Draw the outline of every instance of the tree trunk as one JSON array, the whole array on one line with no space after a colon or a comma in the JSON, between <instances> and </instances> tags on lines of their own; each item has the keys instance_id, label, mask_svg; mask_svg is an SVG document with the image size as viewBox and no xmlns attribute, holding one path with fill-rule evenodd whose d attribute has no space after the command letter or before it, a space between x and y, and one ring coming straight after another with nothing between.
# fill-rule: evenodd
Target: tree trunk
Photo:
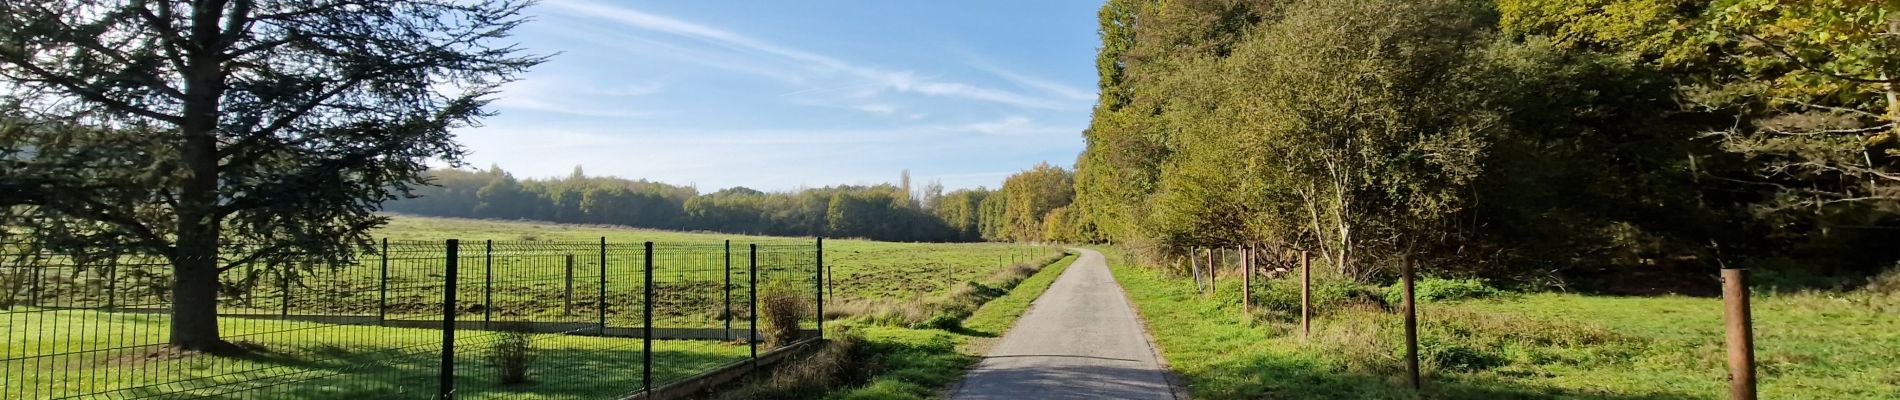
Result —
<instances>
[{"instance_id":1,"label":"tree trunk","mask_svg":"<svg viewBox=\"0 0 1900 400\"><path fill-rule=\"evenodd\" d=\"M187 173L178 192L176 243L174 258L173 298L170 344L185 349L212 352L225 352L236 349L221 338L217 316L217 295L219 291L219 255L222 217L218 215L219 153L216 129L219 122L219 106L224 84L221 67L222 45L219 28L223 10L216 3L195 5L190 40L196 45L189 52L185 77L185 90L179 148L180 160Z\"/></svg>"}]
</instances>

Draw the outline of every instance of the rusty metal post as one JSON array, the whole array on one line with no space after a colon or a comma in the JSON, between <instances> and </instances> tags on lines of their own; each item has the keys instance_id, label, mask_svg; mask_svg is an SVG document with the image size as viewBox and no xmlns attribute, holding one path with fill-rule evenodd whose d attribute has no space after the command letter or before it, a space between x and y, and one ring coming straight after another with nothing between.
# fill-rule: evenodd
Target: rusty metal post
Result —
<instances>
[{"instance_id":1,"label":"rusty metal post","mask_svg":"<svg viewBox=\"0 0 1900 400\"><path fill-rule=\"evenodd\" d=\"M1417 327L1414 291L1414 267L1410 257L1401 259L1402 268L1404 325L1406 341L1406 357L1408 382L1412 389L1417 390L1421 388L1418 356Z\"/></svg>"},{"instance_id":2,"label":"rusty metal post","mask_svg":"<svg viewBox=\"0 0 1900 400\"><path fill-rule=\"evenodd\" d=\"M1747 271L1741 268L1723 268L1721 272L1726 321L1727 345L1731 400L1756 400L1756 387L1754 353L1752 341L1752 324L1748 290L1746 281Z\"/></svg>"},{"instance_id":3,"label":"rusty metal post","mask_svg":"<svg viewBox=\"0 0 1900 400\"><path fill-rule=\"evenodd\" d=\"M1310 293L1311 282L1309 252L1304 250L1300 252L1301 286L1301 326L1303 339L1310 335L1310 320L1311 316Z\"/></svg>"}]
</instances>

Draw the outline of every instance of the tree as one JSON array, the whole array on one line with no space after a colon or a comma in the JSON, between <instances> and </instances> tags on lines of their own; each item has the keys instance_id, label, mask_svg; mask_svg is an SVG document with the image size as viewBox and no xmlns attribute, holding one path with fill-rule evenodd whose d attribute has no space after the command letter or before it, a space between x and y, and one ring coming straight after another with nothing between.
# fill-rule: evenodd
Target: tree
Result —
<instances>
[{"instance_id":1,"label":"tree","mask_svg":"<svg viewBox=\"0 0 1900 400\"><path fill-rule=\"evenodd\" d=\"M335 0L291 1L50 0L0 3L0 98L24 110L18 123L92 130L85 135L26 135L23 142L7 143L14 166L1 185L25 188L0 206L32 208L39 218L89 221L97 232L83 233L28 229L31 235L107 235L169 260L174 270L171 345L204 352L236 350L220 337L216 311L220 271L254 261L310 254L344 260L368 242L367 231L385 220L373 214L380 202L408 195L423 179L429 159L458 163L465 150L453 140L452 129L472 125L485 115L486 95L543 59L497 43L525 19L520 13L529 1ZM59 152L18 151L50 146L68 138L100 143L122 140L134 143L147 163L97 162L128 153L105 153L122 146ZM104 189L88 175L60 175L61 165L91 165L112 176L148 176L139 186ZM251 244L238 250L225 243Z\"/></svg>"}]
</instances>

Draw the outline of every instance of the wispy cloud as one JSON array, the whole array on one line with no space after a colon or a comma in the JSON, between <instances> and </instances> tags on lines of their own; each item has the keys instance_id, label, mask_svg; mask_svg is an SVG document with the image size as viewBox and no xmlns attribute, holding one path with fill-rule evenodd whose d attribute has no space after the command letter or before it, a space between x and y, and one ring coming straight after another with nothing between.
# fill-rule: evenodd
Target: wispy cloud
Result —
<instances>
[{"instance_id":1,"label":"wispy cloud","mask_svg":"<svg viewBox=\"0 0 1900 400\"><path fill-rule=\"evenodd\" d=\"M683 20L647 13L624 7L602 4L584 0L554 0L544 4L555 10L576 18L606 20L622 26L698 40L733 51L794 64L811 73L822 74L841 73L872 84L873 89L992 102L1034 109L1076 109L1074 102L1056 101L1000 89L984 87L967 83L920 78L910 71L898 71L861 65L834 57L781 45L722 29ZM725 68L736 68L725 61L713 61L702 58L697 60ZM588 37L611 32L591 32ZM875 93L860 91L856 97ZM802 76L796 80L807 80Z\"/></svg>"},{"instance_id":2,"label":"wispy cloud","mask_svg":"<svg viewBox=\"0 0 1900 400\"><path fill-rule=\"evenodd\" d=\"M1030 76L1015 72L987 62L977 62L972 64L973 67L1003 78L1019 85L1039 90L1073 100L1093 100L1097 97L1094 92L1077 88L1050 80Z\"/></svg>"},{"instance_id":3,"label":"wispy cloud","mask_svg":"<svg viewBox=\"0 0 1900 400\"><path fill-rule=\"evenodd\" d=\"M601 104L617 104L613 102L600 101L599 97L625 97L651 95L662 91L662 84L657 82L643 84L605 88L576 83L557 78L532 78L510 83L497 96L492 105L503 108L602 118L641 118L653 116L657 112L602 108Z\"/></svg>"},{"instance_id":4,"label":"wispy cloud","mask_svg":"<svg viewBox=\"0 0 1900 400\"><path fill-rule=\"evenodd\" d=\"M884 104L867 104L854 107L857 110L875 114L886 115L892 114L896 111L895 107Z\"/></svg>"}]
</instances>

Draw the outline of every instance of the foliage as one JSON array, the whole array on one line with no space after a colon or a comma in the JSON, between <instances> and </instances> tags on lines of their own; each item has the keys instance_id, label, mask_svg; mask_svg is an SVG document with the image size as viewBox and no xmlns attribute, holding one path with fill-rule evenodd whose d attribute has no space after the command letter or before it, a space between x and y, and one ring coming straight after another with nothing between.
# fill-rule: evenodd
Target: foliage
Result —
<instances>
[{"instance_id":1,"label":"foliage","mask_svg":"<svg viewBox=\"0 0 1900 400\"><path fill-rule=\"evenodd\" d=\"M1507 286L1566 286L1621 292L1684 290L1705 268L1791 258L1823 267L1798 272L1866 276L1900 255L1880 245L1900 218L1892 94L1895 14L1887 3L1759 0L1234 1L1191 0L1166 2L1112 1L1101 7L1097 65L1102 93L1086 132L1087 148L1076 164L1074 205L1054 215L1103 239L1148 245L1165 254L1192 247L1256 244L1311 249L1328 269L1361 282L1388 281L1399 259L1409 257L1445 276L1482 277ZM1042 235L1061 234L1064 227L1051 225Z\"/></svg>"},{"instance_id":2,"label":"foliage","mask_svg":"<svg viewBox=\"0 0 1900 400\"><path fill-rule=\"evenodd\" d=\"M373 214L377 203L406 194L433 159L456 164L464 152L449 131L476 124L492 91L542 60L501 42L521 22L528 2L497 0L456 3L425 1L121 1L59 0L0 4L0 119L0 157L6 229L23 233L42 246L111 240L170 260L176 272L173 344L194 350L234 350L220 338L214 307L220 270L255 259L287 258L292 253L346 259L383 218ZM243 254L219 254L224 242L258 242Z\"/></svg>"}]
</instances>

